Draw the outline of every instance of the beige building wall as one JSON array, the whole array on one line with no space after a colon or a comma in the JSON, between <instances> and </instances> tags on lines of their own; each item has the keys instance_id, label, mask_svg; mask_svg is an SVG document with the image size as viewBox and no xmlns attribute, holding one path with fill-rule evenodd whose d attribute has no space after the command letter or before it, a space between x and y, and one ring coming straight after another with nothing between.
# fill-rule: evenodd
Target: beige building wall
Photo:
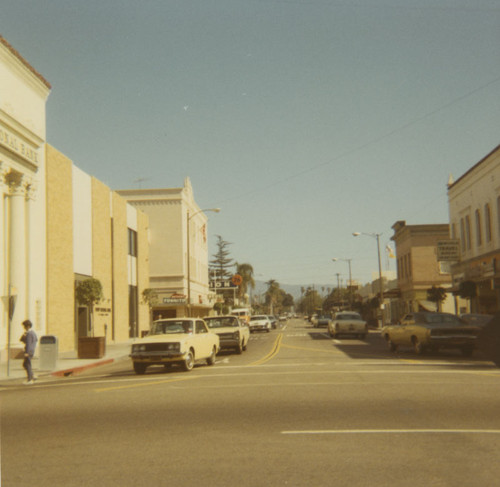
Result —
<instances>
[{"instance_id":1,"label":"beige building wall","mask_svg":"<svg viewBox=\"0 0 500 487\"><path fill-rule=\"evenodd\" d=\"M138 238L137 275L137 283L139 294L139 337L143 331L149 330L150 320L150 313L149 306L142 301L142 290L149 288L149 220L146 214L142 212L138 212L137 226Z\"/></svg>"},{"instance_id":2,"label":"beige building wall","mask_svg":"<svg viewBox=\"0 0 500 487\"><path fill-rule=\"evenodd\" d=\"M129 306L128 269L127 265L128 249L127 208L127 204L125 200L114 191L112 194L112 227L113 249L113 294L112 298L113 306L113 332L112 336L115 341L123 341L129 339Z\"/></svg>"},{"instance_id":3,"label":"beige building wall","mask_svg":"<svg viewBox=\"0 0 500 487\"><path fill-rule=\"evenodd\" d=\"M47 334L58 336L60 351L72 350L75 345L74 288L73 255L72 168L72 161L54 148L47 144L46 151L47 218Z\"/></svg>"},{"instance_id":4,"label":"beige building wall","mask_svg":"<svg viewBox=\"0 0 500 487\"><path fill-rule=\"evenodd\" d=\"M111 226L110 189L100 181L93 177L92 180L92 259L93 277L100 281L103 289L103 299L94 306L94 336L105 336L109 339L111 331L112 268L111 265L112 261Z\"/></svg>"},{"instance_id":5,"label":"beige building wall","mask_svg":"<svg viewBox=\"0 0 500 487\"><path fill-rule=\"evenodd\" d=\"M451 275L446 268L437 259L437 242L450 239L448 224L406 225L406 221L398 221L393 226L394 234L392 238L396 245L396 249L398 284L401 294L402 304L399 308L404 312L417 311L420 305L430 311L436 311L436 305L427 301L427 290L433 286L447 288L451 288ZM454 312L454 301L451 293L441 307L441 311Z\"/></svg>"},{"instance_id":6,"label":"beige building wall","mask_svg":"<svg viewBox=\"0 0 500 487\"><path fill-rule=\"evenodd\" d=\"M159 302L155 309L155 315L159 317L184 316L187 312L188 279L187 260L187 227L188 213L190 220L190 270L191 312L192 316L206 316L214 305L210 300L208 276L207 214L195 203L192 187L187 177L182 188L123 190L118 191L131 205L147 214L149 219L150 251L149 261L150 285L158 294Z\"/></svg>"}]
</instances>

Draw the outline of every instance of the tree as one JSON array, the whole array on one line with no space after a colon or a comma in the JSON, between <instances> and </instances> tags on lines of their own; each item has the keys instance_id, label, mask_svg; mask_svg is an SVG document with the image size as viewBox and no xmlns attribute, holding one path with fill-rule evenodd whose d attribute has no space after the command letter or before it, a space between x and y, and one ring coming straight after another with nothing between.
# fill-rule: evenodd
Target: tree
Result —
<instances>
[{"instance_id":1,"label":"tree","mask_svg":"<svg viewBox=\"0 0 500 487\"><path fill-rule=\"evenodd\" d=\"M475 282L469 280L460 282L459 286L458 295L462 298L469 300L469 308L471 308L472 303L472 299L477 296L477 286Z\"/></svg>"},{"instance_id":2,"label":"tree","mask_svg":"<svg viewBox=\"0 0 500 487\"><path fill-rule=\"evenodd\" d=\"M280 295L280 286L278 282L274 279L270 279L266 284L268 287L265 294L266 298L266 304L268 304L270 309L269 313L274 315L274 308L277 303L278 305L278 299Z\"/></svg>"},{"instance_id":3,"label":"tree","mask_svg":"<svg viewBox=\"0 0 500 487\"><path fill-rule=\"evenodd\" d=\"M149 308L150 320L150 324L152 321L152 312L153 308L157 303L158 305L158 294L155 289L149 288L143 290L142 295L142 302L143 304L147 304Z\"/></svg>"},{"instance_id":4,"label":"tree","mask_svg":"<svg viewBox=\"0 0 500 487\"><path fill-rule=\"evenodd\" d=\"M236 262L236 273L242 277L242 283L239 287L238 292L238 296L240 299L244 298L245 294L247 294L248 288L255 289L255 282L253 277L254 273L253 267L249 264L245 263L240 264Z\"/></svg>"},{"instance_id":5,"label":"tree","mask_svg":"<svg viewBox=\"0 0 500 487\"><path fill-rule=\"evenodd\" d=\"M90 330L93 337L94 335L93 319L94 309L94 305L103 299L103 293L102 286L99 280L94 278L89 278L78 283L75 292L75 297L79 303L90 308Z\"/></svg>"},{"instance_id":6,"label":"tree","mask_svg":"<svg viewBox=\"0 0 500 487\"><path fill-rule=\"evenodd\" d=\"M427 300L436 303L438 313L439 312L441 311L441 303L446 300L447 294L445 289L441 287L437 287L433 285L430 289L427 290Z\"/></svg>"},{"instance_id":7,"label":"tree","mask_svg":"<svg viewBox=\"0 0 500 487\"><path fill-rule=\"evenodd\" d=\"M209 263L209 268L210 276L215 279L223 279L228 278L232 276L232 272L228 270L235 266L233 259L229 257L230 253L228 248L231 243L224 240L222 238L220 235L216 235L217 239L217 252L212 256L214 257Z\"/></svg>"}]
</instances>

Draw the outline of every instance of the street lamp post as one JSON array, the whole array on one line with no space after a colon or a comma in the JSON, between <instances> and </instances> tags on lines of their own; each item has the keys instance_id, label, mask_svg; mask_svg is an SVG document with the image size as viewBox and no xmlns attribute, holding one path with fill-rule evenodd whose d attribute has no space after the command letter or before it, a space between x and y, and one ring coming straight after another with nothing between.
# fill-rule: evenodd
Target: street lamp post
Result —
<instances>
[{"instance_id":1,"label":"street lamp post","mask_svg":"<svg viewBox=\"0 0 500 487\"><path fill-rule=\"evenodd\" d=\"M381 313L381 324L383 328L385 322L383 305L384 307L383 279L382 281L381 255L380 252L380 239L381 233L371 233L357 232L353 232L352 235L356 237L362 235L366 235L376 239L377 243L378 264L379 274L379 283L380 303L382 312Z\"/></svg>"},{"instance_id":2,"label":"street lamp post","mask_svg":"<svg viewBox=\"0 0 500 487\"><path fill-rule=\"evenodd\" d=\"M352 295L352 280L351 267L351 263L352 259L351 258L347 259L337 258L332 258L332 262L341 261L348 262L349 274L349 301L350 309L352 309L352 300L353 302Z\"/></svg>"},{"instance_id":3,"label":"street lamp post","mask_svg":"<svg viewBox=\"0 0 500 487\"><path fill-rule=\"evenodd\" d=\"M208 209L202 209L198 211L191 215L189 209L187 211L187 227L186 231L187 241L187 316L190 317L191 315L191 287L190 264L190 221L192 218L200 213L209 211L217 213L220 212L220 208L210 208Z\"/></svg>"}]
</instances>

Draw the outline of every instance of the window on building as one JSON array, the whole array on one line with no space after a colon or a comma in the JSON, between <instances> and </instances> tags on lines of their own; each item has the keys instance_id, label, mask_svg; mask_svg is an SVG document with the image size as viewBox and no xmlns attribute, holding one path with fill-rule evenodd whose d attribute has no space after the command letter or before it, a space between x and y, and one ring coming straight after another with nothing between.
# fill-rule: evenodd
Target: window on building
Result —
<instances>
[{"instance_id":1,"label":"window on building","mask_svg":"<svg viewBox=\"0 0 500 487\"><path fill-rule=\"evenodd\" d=\"M498 233L500 236L500 195L497 199L497 219Z\"/></svg>"},{"instance_id":2,"label":"window on building","mask_svg":"<svg viewBox=\"0 0 500 487\"><path fill-rule=\"evenodd\" d=\"M490 206L491 205L487 204L484 207L484 215L485 235L485 239L487 243L491 242L492 238L491 225L491 213Z\"/></svg>"},{"instance_id":3,"label":"window on building","mask_svg":"<svg viewBox=\"0 0 500 487\"><path fill-rule=\"evenodd\" d=\"M137 232L131 229L128 229L128 254L131 256L137 257Z\"/></svg>"},{"instance_id":4,"label":"window on building","mask_svg":"<svg viewBox=\"0 0 500 487\"><path fill-rule=\"evenodd\" d=\"M476 243L478 247L482 245L482 234L481 219L480 210L476 208L475 215L476 236Z\"/></svg>"},{"instance_id":5,"label":"window on building","mask_svg":"<svg viewBox=\"0 0 500 487\"><path fill-rule=\"evenodd\" d=\"M471 250L471 233L470 218L468 214L465 218L465 234L466 246L467 250Z\"/></svg>"},{"instance_id":6,"label":"window on building","mask_svg":"<svg viewBox=\"0 0 500 487\"><path fill-rule=\"evenodd\" d=\"M464 218L461 218L460 223L460 232L461 248L462 252L465 252L466 248L465 226Z\"/></svg>"}]
</instances>

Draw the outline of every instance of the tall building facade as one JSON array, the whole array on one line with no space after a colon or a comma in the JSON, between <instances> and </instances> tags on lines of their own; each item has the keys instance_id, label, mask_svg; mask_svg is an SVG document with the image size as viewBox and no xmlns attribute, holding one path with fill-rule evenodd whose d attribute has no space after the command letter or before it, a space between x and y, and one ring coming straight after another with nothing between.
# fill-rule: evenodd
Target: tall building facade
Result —
<instances>
[{"instance_id":1,"label":"tall building facade","mask_svg":"<svg viewBox=\"0 0 500 487\"><path fill-rule=\"evenodd\" d=\"M51 88L49 83L27 63L7 41L0 36L0 294L2 298L0 302L0 343L3 350L11 344L16 345L23 331L22 322L28 318L33 322L34 328L38 333L45 331L46 321L46 208L45 176L46 102Z\"/></svg>"},{"instance_id":2,"label":"tall building facade","mask_svg":"<svg viewBox=\"0 0 500 487\"><path fill-rule=\"evenodd\" d=\"M448 196L451 234L459 243L460 261L452 267L453 284L455 291L459 291L461 283L470 282L476 291L476 296L460 303L461 312L468 311L486 313L494 313L500 311L500 146L497 147L472 167L458 179L448 185Z\"/></svg>"},{"instance_id":3,"label":"tall building facade","mask_svg":"<svg viewBox=\"0 0 500 487\"><path fill-rule=\"evenodd\" d=\"M58 336L61 348L66 349L76 347L80 337L105 336L107 340L122 341L138 336L149 327L149 310L147 304L142 302L141 294L149 285L149 260L148 216L129 205L124 199L101 182L80 170L63 154L47 144L46 166L47 183L47 333ZM92 308L75 300L75 290L78 285L89 278L97 279L101 283L104 298Z\"/></svg>"},{"instance_id":4,"label":"tall building facade","mask_svg":"<svg viewBox=\"0 0 500 487\"><path fill-rule=\"evenodd\" d=\"M399 292L398 305L394 312L399 317L407 313L422 310L437 311L437 304L428 301L427 292L432 286L444 288L450 291L446 299L441 306L441 311L454 312L454 301L451 292L451 277L449 265L438 260L438 242L450 241L449 224L435 224L407 225L405 221L396 221L392 227L395 232L391 238L395 243L397 263L397 275Z\"/></svg>"},{"instance_id":5,"label":"tall building facade","mask_svg":"<svg viewBox=\"0 0 500 487\"><path fill-rule=\"evenodd\" d=\"M80 337L105 336L108 340L121 341L140 335L149 325L149 308L141 299L141 292L149 286L149 257L148 218L101 182L79 169L68 158L46 143L46 103L51 87L6 40L0 37L0 339L1 360L6 360L6 350L16 353L22 345L18 340L23 331L22 323L26 318L31 320L38 336L49 334L58 337L60 351L74 350ZM76 287L89 277L100 281L104 298L92 308L76 299Z\"/></svg>"},{"instance_id":6,"label":"tall building facade","mask_svg":"<svg viewBox=\"0 0 500 487\"><path fill-rule=\"evenodd\" d=\"M208 271L207 216L199 207L195 201L190 180L186 177L183 188L122 190L117 192L131 204L148 215L150 226L150 285L156 296L153 314L154 319L189 315L193 316L205 316L213 308L215 296L209 292Z\"/></svg>"}]
</instances>

